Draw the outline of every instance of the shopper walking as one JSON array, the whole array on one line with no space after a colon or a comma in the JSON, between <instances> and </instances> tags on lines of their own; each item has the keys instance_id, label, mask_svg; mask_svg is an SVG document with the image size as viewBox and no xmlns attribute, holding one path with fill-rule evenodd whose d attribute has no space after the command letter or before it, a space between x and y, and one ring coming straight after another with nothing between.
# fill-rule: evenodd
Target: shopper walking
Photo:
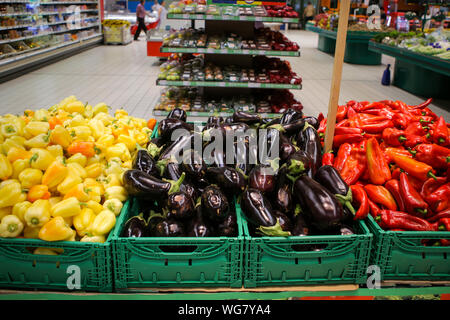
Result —
<instances>
[{"instance_id":1,"label":"shopper walking","mask_svg":"<svg viewBox=\"0 0 450 320\"><path fill-rule=\"evenodd\" d=\"M303 14L304 16L305 25L309 20L313 20L315 13L315 8L312 4L311 1L309 1L305 9Z\"/></svg>"},{"instance_id":2,"label":"shopper walking","mask_svg":"<svg viewBox=\"0 0 450 320\"><path fill-rule=\"evenodd\" d=\"M158 0L155 5L154 8L154 10L158 12L158 23L156 27L156 29L158 29L165 28L166 22L167 10L165 7L165 0Z\"/></svg>"},{"instance_id":3,"label":"shopper walking","mask_svg":"<svg viewBox=\"0 0 450 320\"><path fill-rule=\"evenodd\" d=\"M145 16L148 15L149 15L146 11L144 6L145 0L140 0L140 4L138 4L136 11L136 15L138 26L138 27L135 33L134 38L135 41L139 41L138 40L141 30L145 32L147 35L147 30L145 24Z\"/></svg>"}]
</instances>

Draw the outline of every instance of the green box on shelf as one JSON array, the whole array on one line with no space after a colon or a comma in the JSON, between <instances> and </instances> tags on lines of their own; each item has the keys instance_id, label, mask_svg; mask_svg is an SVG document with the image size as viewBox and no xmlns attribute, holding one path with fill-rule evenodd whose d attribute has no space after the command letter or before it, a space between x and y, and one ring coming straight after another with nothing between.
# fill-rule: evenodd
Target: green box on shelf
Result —
<instances>
[{"instance_id":1,"label":"green box on shelf","mask_svg":"<svg viewBox=\"0 0 450 320\"><path fill-rule=\"evenodd\" d=\"M133 199L130 210L118 220L119 228L115 230L113 244L113 252L115 287L117 292L136 291L143 291L159 288L204 287L242 287L243 250L244 240L241 217L237 212L238 232L237 237L207 237L203 238L187 237L161 237L127 238L120 236L126 221L131 217L139 214L139 204L137 199ZM174 251L173 246L180 248Z\"/></svg>"},{"instance_id":2,"label":"green box on shelf","mask_svg":"<svg viewBox=\"0 0 450 320\"><path fill-rule=\"evenodd\" d=\"M73 242L65 241L51 242L35 239L0 238L0 288L30 289L68 291L77 290L86 291L113 292L112 249L112 230L105 243ZM38 255L31 253L37 247L62 249L64 251L58 255ZM129 211L130 202L126 201L119 217ZM80 288L68 287L68 284L77 285L76 279L78 271L79 267Z\"/></svg>"},{"instance_id":3,"label":"green box on shelf","mask_svg":"<svg viewBox=\"0 0 450 320\"><path fill-rule=\"evenodd\" d=\"M367 220L367 224L374 238L370 264L379 266L382 280L401 280L450 281L450 246L424 246L421 240L436 240L443 239L450 240L450 232L446 231L441 231L437 232L431 231L426 232L422 231L406 231L402 232L392 231L384 231L375 221L370 215Z\"/></svg>"},{"instance_id":4,"label":"green box on shelf","mask_svg":"<svg viewBox=\"0 0 450 320\"><path fill-rule=\"evenodd\" d=\"M286 237L253 237L249 234L247 222L243 213L245 239L245 252L246 260L245 264L244 287L249 288L271 286L283 286L333 284L353 283L358 284L366 283L372 237L366 224L362 221L357 222L357 234L345 236L333 235ZM300 250L309 245L326 245L326 248L319 251L295 251ZM241 208L238 204L236 211L241 212Z\"/></svg>"}]
</instances>

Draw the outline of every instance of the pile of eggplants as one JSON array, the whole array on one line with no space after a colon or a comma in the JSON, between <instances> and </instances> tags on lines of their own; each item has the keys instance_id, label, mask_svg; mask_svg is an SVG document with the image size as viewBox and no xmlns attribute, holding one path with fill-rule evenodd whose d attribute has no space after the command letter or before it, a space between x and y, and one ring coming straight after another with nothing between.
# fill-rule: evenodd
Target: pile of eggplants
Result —
<instances>
[{"instance_id":1,"label":"pile of eggplants","mask_svg":"<svg viewBox=\"0 0 450 320\"><path fill-rule=\"evenodd\" d=\"M258 114L237 112L226 118L211 116L200 132L194 131L193 125L186 122L186 113L180 109L175 109L157 125L158 138L152 139L147 148L137 151L132 168L124 173L123 181L129 195L135 196L139 203L141 214L131 218L126 222L122 235L126 237L187 237L237 236L237 226L235 200L241 207L253 236L300 236L320 234L340 234L345 235L354 233L351 192L349 187L332 166L322 166L322 147L317 129L319 122L315 117L304 117L301 112L289 109L278 118L264 119ZM245 132L249 128L266 129L264 148L272 152L278 148L278 157L264 163L250 163L251 156L259 161L258 137L246 137L243 143L234 142L235 156L232 164L227 163L225 153L214 150L214 154L210 154L212 161L206 163L204 157L193 150L196 135L201 135L203 151L213 140L207 138L213 129L218 129L223 138L224 148L227 135L237 131ZM177 129L185 129L185 134L172 139L172 133ZM175 157L190 157L191 163L179 163ZM251 148L251 138L255 138L258 148ZM254 134L259 135L261 131L256 130ZM182 152L189 149L189 153ZM278 144L273 142L278 139Z\"/></svg>"}]
</instances>

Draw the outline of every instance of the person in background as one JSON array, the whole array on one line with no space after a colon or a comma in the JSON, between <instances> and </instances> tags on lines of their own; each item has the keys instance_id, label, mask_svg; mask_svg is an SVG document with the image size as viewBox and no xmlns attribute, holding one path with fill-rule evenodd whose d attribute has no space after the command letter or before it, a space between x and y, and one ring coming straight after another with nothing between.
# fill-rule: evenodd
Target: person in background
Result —
<instances>
[{"instance_id":1,"label":"person in background","mask_svg":"<svg viewBox=\"0 0 450 320\"><path fill-rule=\"evenodd\" d=\"M157 29L164 28L166 23L165 23L167 15L167 10L165 7L165 0L158 0L155 5L154 8L155 12L156 10L158 14L158 24L156 27Z\"/></svg>"},{"instance_id":2,"label":"person in background","mask_svg":"<svg viewBox=\"0 0 450 320\"><path fill-rule=\"evenodd\" d=\"M315 12L315 8L312 4L311 1L309 1L303 13L305 22L305 26L308 21L313 20Z\"/></svg>"},{"instance_id":3,"label":"person in background","mask_svg":"<svg viewBox=\"0 0 450 320\"><path fill-rule=\"evenodd\" d=\"M138 26L138 27L135 33L134 38L135 41L140 41L138 40L141 30L145 32L147 35L147 31L145 23L145 17L146 15L150 16L146 11L144 6L145 0L140 0L140 4L138 4L136 11L136 15Z\"/></svg>"}]
</instances>

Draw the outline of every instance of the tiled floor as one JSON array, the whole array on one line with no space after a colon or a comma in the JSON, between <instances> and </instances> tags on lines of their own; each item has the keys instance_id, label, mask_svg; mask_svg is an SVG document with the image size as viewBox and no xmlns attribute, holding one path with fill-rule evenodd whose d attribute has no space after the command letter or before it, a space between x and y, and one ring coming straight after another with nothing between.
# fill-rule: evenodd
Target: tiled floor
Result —
<instances>
[{"instance_id":1,"label":"tiled floor","mask_svg":"<svg viewBox=\"0 0 450 320\"><path fill-rule=\"evenodd\" d=\"M141 40L126 46L100 46L37 70L10 81L0 84L1 113L19 113L28 108L47 108L70 95L74 95L81 100L94 104L101 102L111 105L113 109L124 108L132 115L147 118L152 117L152 109L158 99L161 88L155 85L159 63L158 59L146 56L146 39L141 36ZM316 115L320 112L327 112L334 56L317 51L317 34L309 32L293 30L286 33L289 38L298 42L301 47L301 57L289 58L293 68L303 79L303 90L293 91L298 100L304 105L304 113L308 115ZM365 66L344 64L340 98L340 104L350 100L365 100L374 101L388 99L404 101L409 104L417 104L425 100L393 86L382 86L380 82L385 66ZM450 121L450 113L434 105L433 109ZM450 109L450 101L438 101L439 105ZM384 61L393 62L387 56Z\"/></svg>"}]
</instances>

